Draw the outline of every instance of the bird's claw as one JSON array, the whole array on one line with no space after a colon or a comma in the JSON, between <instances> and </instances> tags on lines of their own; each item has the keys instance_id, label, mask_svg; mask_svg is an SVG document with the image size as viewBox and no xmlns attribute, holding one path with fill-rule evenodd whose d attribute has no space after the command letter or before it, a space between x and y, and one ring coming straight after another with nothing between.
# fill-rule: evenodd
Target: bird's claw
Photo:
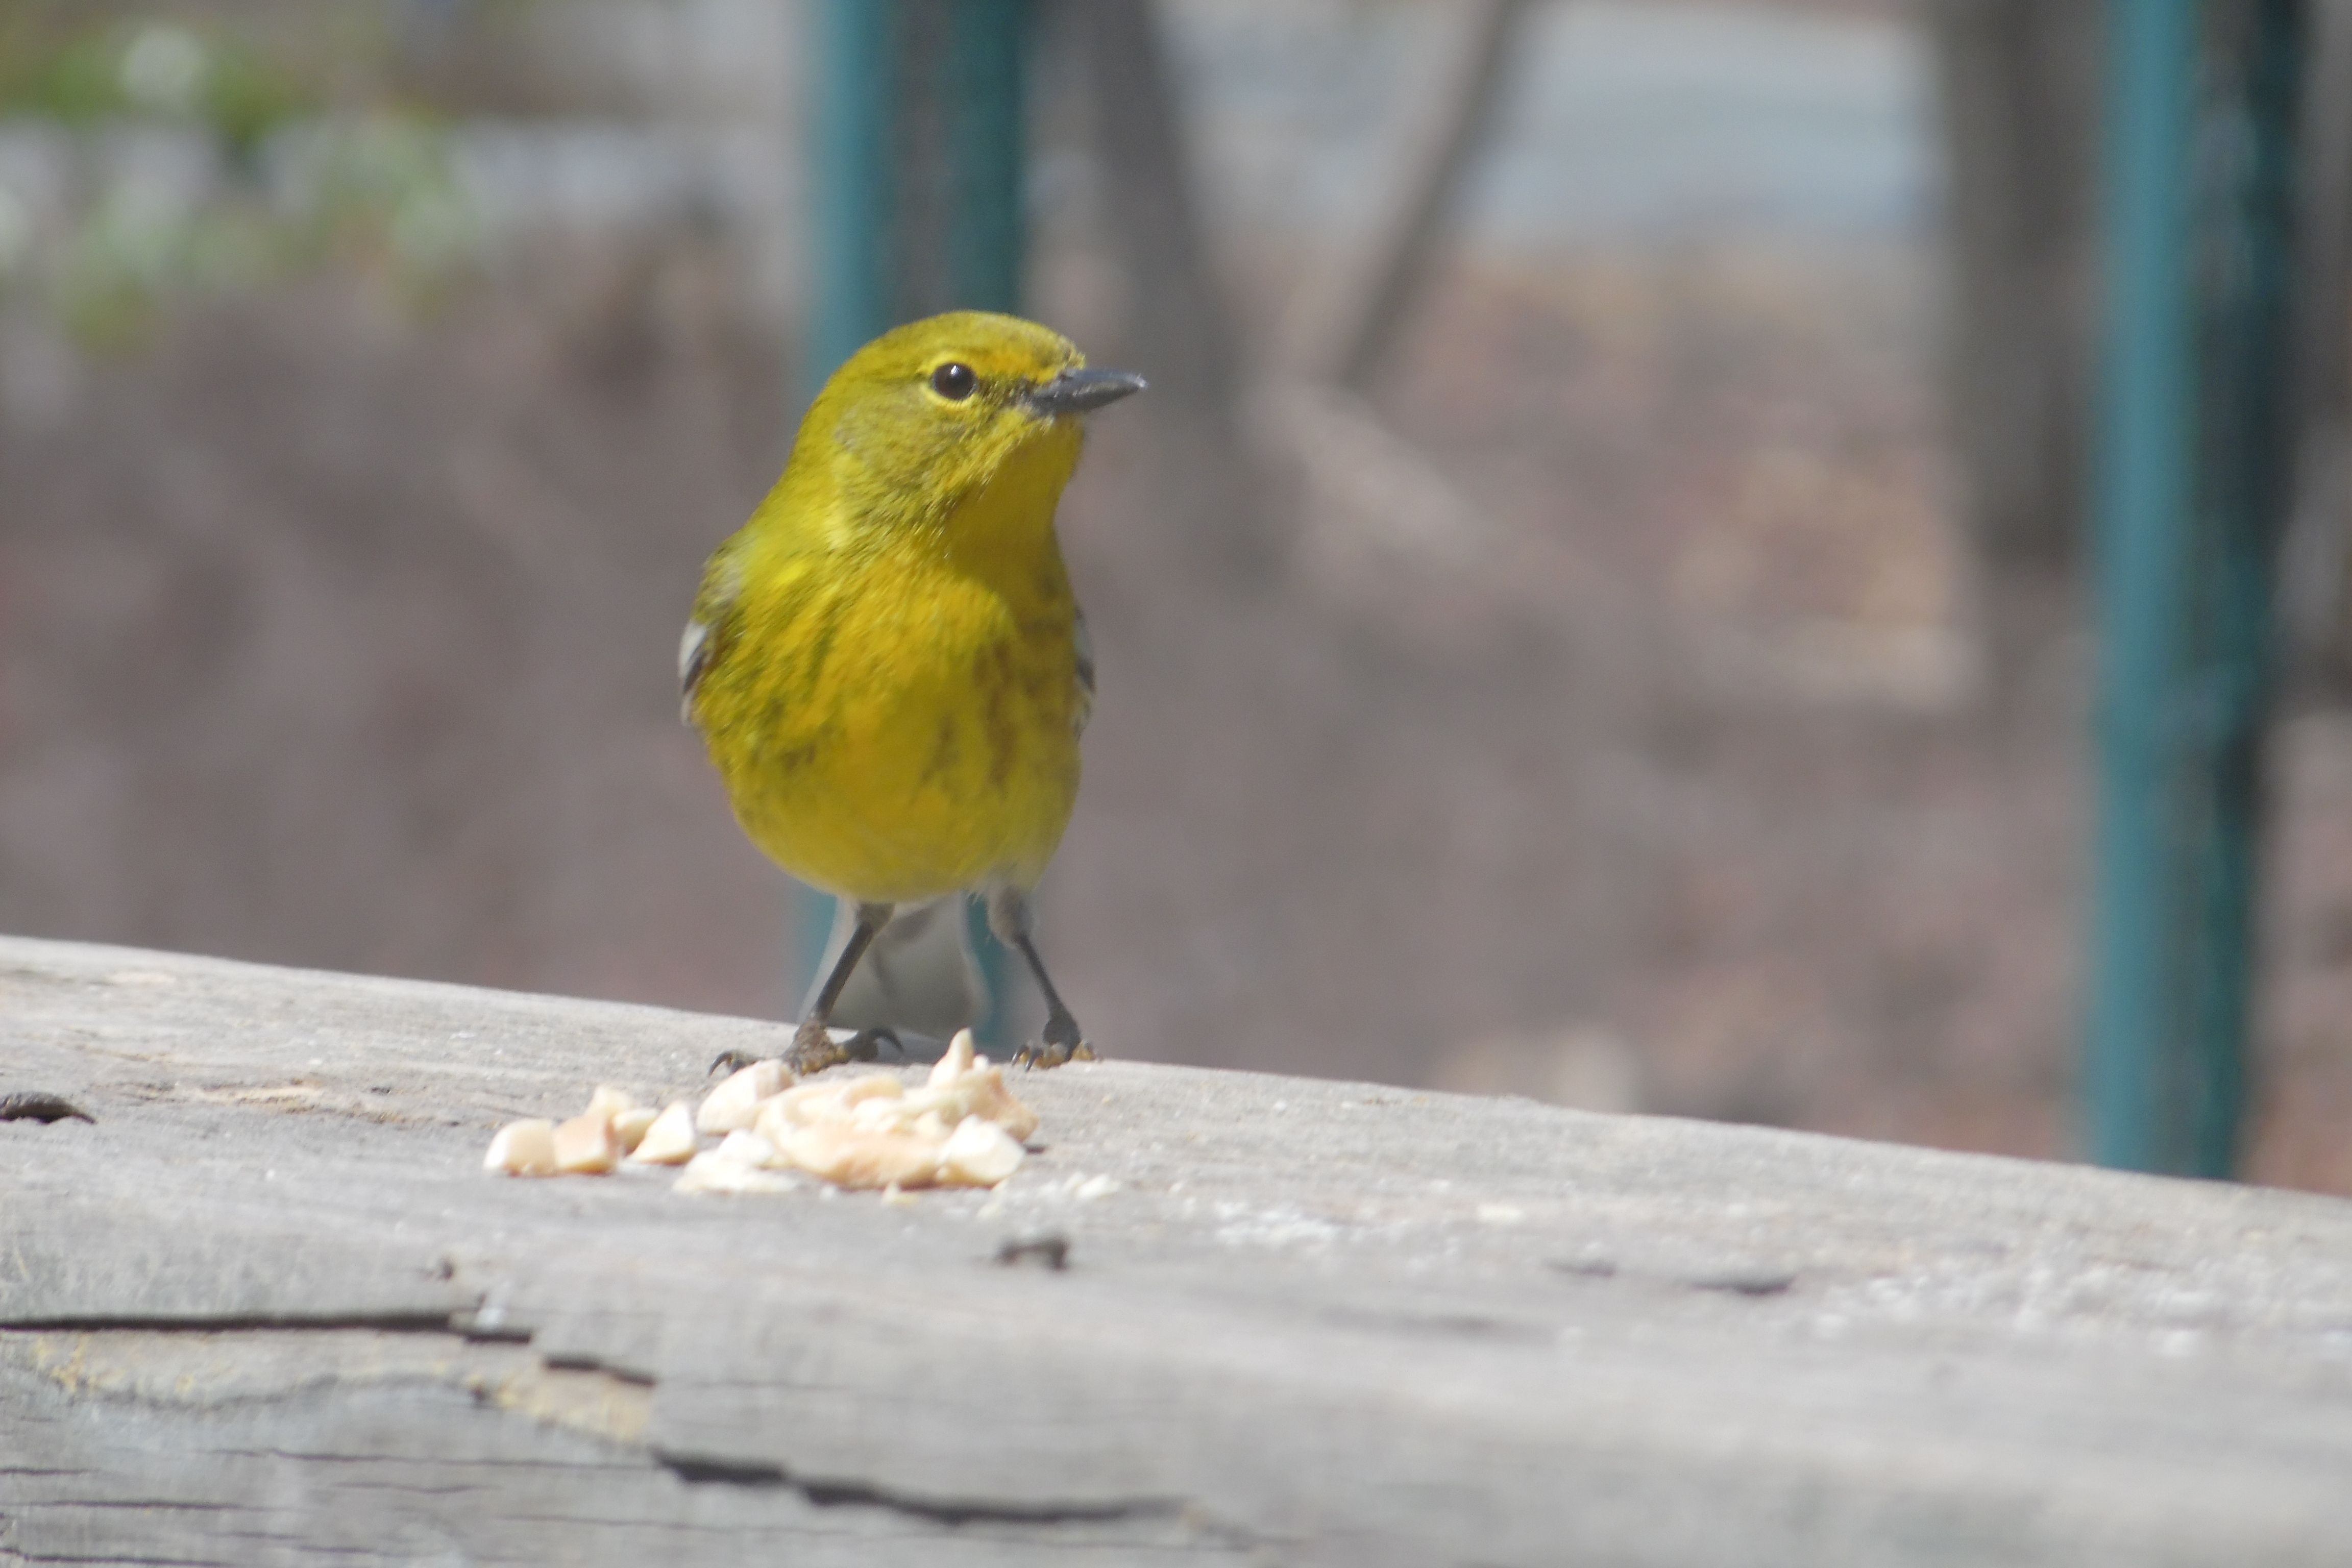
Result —
<instances>
[{"instance_id":1,"label":"bird's claw","mask_svg":"<svg viewBox=\"0 0 2352 1568\"><path fill-rule=\"evenodd\" d=\"M1093 1061L1100 1059L1074 1026L1061 1030L1049 1024L1044 1042L1023 1046L1011 1058L1012 1065L1033 1069L1048 1069L1074 1061Z\"/></svg>"},{"instance_id":2,"label":"bird's claw","mask_svg":"<svg viewBox=\"0 0 2352 1568\"><path fill-rule=\"evenodd\" d=\"M715 1058L707 1072L706 1077L717 1074L723 1069L730 1074L769 1058L757 1052L737 1048L730 1048Z\"/></svg>"},{"instance_id":3,"label":"bird's claw","mask_svg":"<svg viewBox=\"0 0 2352 1568\"><path fill-rule=\"evenodd\" d=\"M782 1059L794 1076L803 1078L851 1061L876 1061L881 1042L887 1038L903 1056L905 1047L892 1030L870 1027L858 1030L845 1039L836 1040L828 1028L810 1022L800 1026L793 1044Z\"/></svg>"}]
</instances>

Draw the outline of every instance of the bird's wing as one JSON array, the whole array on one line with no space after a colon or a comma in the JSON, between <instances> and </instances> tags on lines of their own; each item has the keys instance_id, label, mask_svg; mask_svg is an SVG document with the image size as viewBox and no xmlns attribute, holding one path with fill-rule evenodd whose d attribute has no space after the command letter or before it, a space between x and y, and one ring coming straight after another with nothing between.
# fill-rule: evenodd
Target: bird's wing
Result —
<instances>
[{"instance_id":1,"label":"bird's wing","mask_svg":"<svg viewBox=\"0 0 2352 1568\"><path fill-rule=\"evenodd\" d=\"M678 674L682 690L681 719L692 725L697 693L703 678L719 660L730 641L742 580L730 541L710 558L693 609L681 637L678 655Z\"/></svg>"},{"instance_id":2,"label":"bird's wing","mask_svg":"<svg viewBox=\"0 0 2352 1568\"><path fill-rule=\"evenodd\" d=\"M1091 640L1083 609L1074 607L1074 643L1076 690L1072 720L1074 731L1082 735L1089 721L1096 695L1096 663Z\"/></svg>"},{"instance_id":3,"label":"bird's wing","mask_svg":"<svg viewBox=\"0 0 2352 1568\"><path fill-rule=\"evenodd\" d=\"M681 721L690 724L693 718L693 703L697 689L712 656L712 626L696 617L688 621L682 634L678 656L679 676L682 690Z\"/></svg>"}]
</instances>

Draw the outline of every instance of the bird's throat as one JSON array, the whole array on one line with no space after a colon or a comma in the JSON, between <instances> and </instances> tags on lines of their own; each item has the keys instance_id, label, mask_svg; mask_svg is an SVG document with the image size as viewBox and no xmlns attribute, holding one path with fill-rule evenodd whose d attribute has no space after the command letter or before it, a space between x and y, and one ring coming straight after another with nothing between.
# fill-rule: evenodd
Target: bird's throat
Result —
<instances>
[{"instance_id":1,"label":"bird's throat","mask_svg":"<svg viewBox=\"0 0 2352 1568\"><path fill-rule=\"evenodd\" d=\"M1066 598L1069 591L1055 536L1055 521L1059 500L1076 466L1079 445L1075 432L1047 431L1016 449L986 481L965 495L945 519L945 542L950 563L959 572L983 582L1018 606Z\"/></svg>"}]
</instances>

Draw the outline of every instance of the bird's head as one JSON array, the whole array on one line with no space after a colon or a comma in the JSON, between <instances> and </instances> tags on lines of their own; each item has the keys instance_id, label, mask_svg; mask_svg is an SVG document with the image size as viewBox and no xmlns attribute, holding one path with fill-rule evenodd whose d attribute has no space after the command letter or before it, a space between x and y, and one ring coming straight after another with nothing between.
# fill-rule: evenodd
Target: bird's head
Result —
<instances>
[{"instance_id":1,"label":"bird's head","mask_svg":"<svg viewBox=\"0 0 2352 1568\"><path fill-rule=\"evenodd\" d=\"M1076 461L1082 439L1081 416L1144 388L1141 376L1091 369L1070 341L1036 323L1000 314L962 310L898 327L860 349L829 381L801 431L801 446L820 442L836 484L854 495L860 516L940 523L952 531L988 492L1013 506L1034 490L1049 524L1052 508Z\"/></svg>"}]
</instances>

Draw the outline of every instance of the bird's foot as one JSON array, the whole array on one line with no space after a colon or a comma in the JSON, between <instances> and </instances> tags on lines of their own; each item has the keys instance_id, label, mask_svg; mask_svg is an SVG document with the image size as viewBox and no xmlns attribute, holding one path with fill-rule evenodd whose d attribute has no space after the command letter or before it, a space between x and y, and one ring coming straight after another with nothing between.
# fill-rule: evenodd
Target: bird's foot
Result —
<instances>
[{"instance_id":1,"label":"bird's foot","mask_svg":"<svg viewBox=\"0 0 2352 1568\"><path fill-rule=\"evenodd\" d=\"M1082 1040L1073 1047L1049 1043L1024 1045L1013 1055L1010 1065L1034 1069L1047 1069L1074 1061L1093 1061L1100 1059L1092 1047Z\"/></svg>"},{"instance_id":2,"label":"bird's foot","mask_svg":"<svg viewBox=\"0 0 2352 1568\"><path fill-rule=\"evenodd\" d=\"M767 1059L781 1059L799 1078L849 1060L872 1061L877 1060L881 1044L887 1043L900 1058L906 1055L905 1045L894 1030L887 1027L862 1029L836 1042L829 1030L812 1031L804 1025L796 1034L793 1046L780 1058L746 1049L730 1049L714 1058L709 1074L738 1071Z\"/></svg>"},{"instance_id":3,"label":"bird's foot","mask_svg":"<svg viewBox=\"0 0 2352 1568\"><path fill-rule=\"evenodd\" d=\"M885 1028L863 1028L843 1039L836 1039L831 1030L814 1021L802 1024L792 1047L784 1056L785 1064L796 1077L806 1078L832 1067L854 1061L871 1062L877 1058L880 1043L886 1039L903 1056L905 1048L894 1032Z\"/></svg>"},{"instance_id":4,"label":"bird's foot","mask_svg":"<svg viewBox=\"0 0 2352 1568\"><path fill-rule=\"evenodd\" d=\"M1048 1018L1042 1043L1024 1046L1012 1057L1012 1065L1038 1069L1048 1069L1073 1061L1092 1061L1099 1059L1096 1052L1086 1041L1074 1018L1066 1013Z\"/></svg>"}]
</instances>

